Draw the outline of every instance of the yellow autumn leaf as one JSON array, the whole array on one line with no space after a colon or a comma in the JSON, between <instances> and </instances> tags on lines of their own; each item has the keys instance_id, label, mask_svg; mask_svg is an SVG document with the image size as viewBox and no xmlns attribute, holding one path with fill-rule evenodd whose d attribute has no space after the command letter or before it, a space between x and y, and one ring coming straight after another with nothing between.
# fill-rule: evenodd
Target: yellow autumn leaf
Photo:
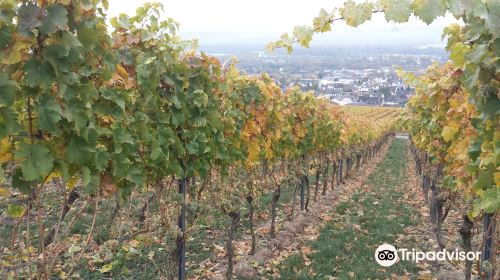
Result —
<instances>
[{"instance_id":1,"label":"yellow autumn leaf","mask_svg":"<svg viewBox=\"0 0 500 280\"><path fill-rule=\"evenodd\" d=\"M125 80L127 80L129 78L129 74L128 73L123 67L121 64L117 64L116 67L117 73Z\"/></svg>"},{"instance_id":2,"label":"yellow autumn leaf","mask_svg":"<svg viewBox=\"0 0 500 280\"><path fill-rule=\"evenodd\" d=\"M454 142L451 147L450 147L448 156L453 158L458 161L462 161L468 158L467 149L469 142L467 138L463 138L458 141L459 142Z\"/></svg>"},{"instance_id":3,"label":"yellow autumn leaf","mask_svg":"<svg viewBox=\"0 0 500 280\"><path fill-rule=\"evenodd\" d=\"M66 182L67 189L72 190L78 181L80 179L76 176L75 176L71 178Z\"/></svg>"},{"instance_id":4,"label":"yellow autumn leaf","mask_svg":"<svg viewBox=\"0 0 500 280\"><path fill-rule=\"evenodd\" d=\"M105 123L111 124L115 122L115 120L112 116L108 115L103 115L98 117Z\"/></svg>"},{"instance_id":5,"label":"yellow autumn leaf","mask_svg":"<svg viewBox=\"0 0 500 280\"><path fill-rule=\"evenodd\" d=\"M62 175L58 172L50 172L46 179L44 183L45 184L49 182L54 178L60 178L61 176L59 175Z\"/></svg>"},{"instance_id":6,"label":"yellow autumn leaf","mask_svg":"<svg viewBox=\"0 0 500 280\"><path fill-rule=\"evenodd\" d=\"M6 188L0 187L0 197L5 197L9 196L10 193L8 189Z\"/></svg>"},{"instance_id":7,"label":"yellow autumn leaf","mask_svg":"<svg viewBox=\"0 0 500 280\"><path fill-rule=\"evenodd\" d=\"M30 44L27 43L19 40L17 40L12 47L7 48L4 54L3 61L5 64L10 65L18 63L25 60L28 56L29 54Z\"/></svg>"},{"instance_id":8,"label":"yellow autumn leaf","mask_svg":"<svg viewBox=\"0 0 500 280\"><path fill-rule=\"evenodd\" d=\"M12 160L12 153L9 152L9 139L10 138L6 137L0 140L0 164L2 164L8 161Z\"/></svg>"},{"instance_id":9,"label":"yellow autumn leaf","mask_svg":"<svg viewBox=\"0 0 500 280\"><path fill-rule=\"evenodd\" d=\"M259 143L256 141L254 141L249 143L248 150L247 164L252 165L257 159L260 152L260 150Z\"/></svg>"},{"instance_id":10,"label":"yellow autumn leaf","mask_svg":"<svg viewBox=\"0 0 500 280\"><path fill-rule=\"evenodd\" d=\"M102 273L106 273L112 271L113 267L113 263L110 263L105 265L100 269L98 270Z\"/></svg>"},{"instance_id":11,"label":"yellow autumn leaf","mask_svg":"<svg viewBox=\"0 0 500 280\"><path fill-rule=\"evenodd\" d=\"M458 127L457 126L453 126L449 125L444 127L441 134L444 140L447 142L451 141L455 135L458 131Z\"/></svg>"}]
</instances>

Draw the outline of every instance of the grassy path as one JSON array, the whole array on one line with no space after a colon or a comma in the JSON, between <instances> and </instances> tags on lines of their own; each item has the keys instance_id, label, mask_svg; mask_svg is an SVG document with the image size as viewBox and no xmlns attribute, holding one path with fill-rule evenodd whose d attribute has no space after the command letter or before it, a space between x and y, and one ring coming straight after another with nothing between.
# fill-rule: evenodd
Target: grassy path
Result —
<instances>
[{"instance_id":1,"label":"grassy path","mask_svg":"<svg viewBox=\"0 0 500 280\"><path fill-rule=\"evenodd\" d=\"M392 143L385 157L380 163L361 188L356 189L348 200L339 203L331 219L321 231L319 238L307 244L309 248L302 253L293 255L281 263L281 279L401 279L402 275L417 275L418 268L409 262L400 262L388 268L384 268L375 263L374 254L377 247L384 243L395 244L399 247L412 248L411 241L401 241L406 227L413 226L419 222L419 218L404 201L404 186L407 176L407 140L395 139Z\"/></svg>"}]
</instances>

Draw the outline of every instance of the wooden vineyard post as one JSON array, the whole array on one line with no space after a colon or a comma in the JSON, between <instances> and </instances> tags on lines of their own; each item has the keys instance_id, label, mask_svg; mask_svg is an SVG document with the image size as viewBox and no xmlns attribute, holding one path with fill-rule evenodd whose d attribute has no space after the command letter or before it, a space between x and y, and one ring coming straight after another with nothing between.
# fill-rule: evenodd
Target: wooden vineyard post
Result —
<instances>
[{"instance_id":1,"label":"wooden vineyard post","mask_svg":"<svg viewBox=\"0 0 500 280\"><path fill-rule=\"evenodd\" d=\"M178 220L178 226L180 230L181 234L177 237L178 263L178 280L186 280L186 268L185 270L186 258L185 234L186 232L186 184L187 178L183 178L178 180L178 184L179 190L178 190L181 200L181 207Z\"/></svg>"}]
</instances>

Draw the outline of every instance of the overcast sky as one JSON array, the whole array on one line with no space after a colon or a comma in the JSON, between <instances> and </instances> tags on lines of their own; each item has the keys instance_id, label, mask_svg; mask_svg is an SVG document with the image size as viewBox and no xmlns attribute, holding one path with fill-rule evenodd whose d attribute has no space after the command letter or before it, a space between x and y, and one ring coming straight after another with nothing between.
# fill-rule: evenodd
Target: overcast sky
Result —
<instances>
[{"instance_id":1,"label":"overcast sky","mask_svg":"<svg viewBox=\"0 0 500 280\"><path fill-rule=\"evenodd\" d=\"M264 44L268 41L277 39L283 32L290 31L297 25L310 24L321 8L329 10L342 4L345 0L197 0L161 0L165 8L166 16L174 19L180 23L180 34L187 39L192 38L199 38L201 44ZM440 36L443 27L454 21L453 17L449 16L437 20L429 26L422 22L414 19L408 23L402 24L386 23L382 14L374 16L372 20L355 29L347 26L341 22L336 22L332 27L332 31L328 34L323 34L315 38L315 44L436 44L441 42ZM138 0L109 0L110 7L108 12L110 16L115 16L122 12L133 16L137 7L146 2Z\"/></svg>"}]
</instances>

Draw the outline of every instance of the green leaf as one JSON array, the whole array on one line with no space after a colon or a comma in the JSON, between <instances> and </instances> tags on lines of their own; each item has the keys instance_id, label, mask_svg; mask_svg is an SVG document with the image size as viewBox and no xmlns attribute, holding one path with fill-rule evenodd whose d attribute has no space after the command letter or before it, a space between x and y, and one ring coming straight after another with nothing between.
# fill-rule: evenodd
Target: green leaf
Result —
<instances>
[{"instance_id":1,"label":"green leaf","mask_svg":"<svg viewBox=\"0 0 500 280\"><path fill-rule=\"evenodd\" d=\"M2 5L0 5L0 19L6 22L10 22L16 15L14 9L15 8L17 8L15 2L12 2L12 0L9 4L9 1Z\"/></svg>"},{"instance_id":2,"label":"green leaf","mask_svg":"<svg viewBox=\"0 0 500 280\"><path fill-rule=\"evenodd\" d=\"M11 106L14 102L17 86L16 82L9 79L8 75L5 73L0 73L0 105Z\"/></svg>"},{"instance_id":3,"label":"green leaf","mask_svg":"<svg viewBox=\"0 0 500 280\"><path fill-rule=\"evenodd\" d=\"M40 31L46 34L50 34L58 30L66 30L68 20L67 16L68 14L66 9L62 5L54 4L47 7L47 15L43 18L42 23L40 27Z\"/></svg>"},{"instance_id":4,"label":"green leaf","mask_svg":"<svg viewBox=\"0 0 500 280\"><path fill-rule=\"evenodd\" d=\"M101 96L107 100L114 102L117 105L123 110L125 109L125 100L124 93L118 90L104 89L102 90L101 91Z\"/></svg>"},{"instance_id":5,"label":"green leaf","mask_svg":"<svg viewBox=\"0 0 500 280\"><path fill-rule=\"evenodd\" d=\"M13 28L10 27L6 25L0 27L0 49L2 49L8 46L11 41L13 37Z\"/></svg>"},{"instance_id":6,"label":"green leaf","mask_svg":"<svg viewBox=\"0 0 500 280\"><path fill-rule=\"evenodd\" d=\"M65 48L65 46L57 44L49 46L44 49L44 56L46 61L51 64L51 65L55 71L57 77L62 73L67 73L71 71L71 67L67 58L69 54L69 49Z\"/></svg>"},{"instance_id":7,"label":"green leaf","mask_svg":"<svg viewBox=\"0 0 500 280\"><path fill-rule=\"evenodd\" d=\"M140 186L144 185L145 179L145 172L141 166L137 164L136 164L132 166L131 166L128 171L126 177L127 180L134 183L136 186Z\"/></svg>"},{"instance_id":8,"label":"green leaf","mask_svg":"<svg viewBox=\"0 0 500 280\"><path fill-rule=\"evenodd\" d=\"M184 116L181 110L176 109L172 109L171 111L172 117L172 124L174 124L174 126L178 126L184 122Z\"/></svg>"},{"instance_id":9,"label":"green leaf","mask_svg":"<svg viewBox=\"0 0 500 280\"><path fill-rule=\"evenodd\" d=\"M90 162L92 156L95 152L95 146L92 145L86 142L83 138L79 137L73 137L66 148L66 158L68 162L76 165L83 166Z\"/></svg>"},{"instance_id":10,"label":"green leaf","mask_svg":"<svg viewBox=\"0 0 500 280\"><path fill-rule=\"evenodd\" d=\"M125 154L115 154L117 153L113 154L111 160L110 159L111 165L111 175L114 177L121 178L125 178L129 169L131 164L130 161Z\"/></svg>"},{"instance_id":11,"label":"green leaf","mask_svg":"<svg viewBox=\"0 0 500 280\"><path fill-rule=\"evenodd\" d=\"M22 217L25 211L25 207L21 205L17 205L9 204L7 210L7 214L9 217L16 218Z\"/></svg>"},{"instance_id":12,"label":"green leaf","mask_svg":"<svg viewBox=\"0 0 500 280\"><path fill-rule=\"evenodd\" d=\"M308 48L313 36L313 30L311 27L307 26L296 26L294 29L293 34L301 46Z\"/></svg>"},{"instance_id":13,"label":"green leaf","mask_svg":"<svg viewBox=\"0 0 500 280\"><path fill-rule=\"evenodd\" d=\"M453 44L451 48L450 49L450 57L453 61L456 67L462 68L465 64L465 57L469 52L469 47L463 43L462 42L458 42L454 44Z\"/></svg>"},{"instance_id":14,"label":"green leaf","mask_svg":"<svg viewBox=\"0 0 500 280\"><path fill-rule=\"evenodd\" d=\"M151 146L151 150L150 157L152 160L156 160L162 153L162 150L160 146L159 141L155 140L154 140Z\"/></svg>"},{"instance_id":15,"label":"green leaf","mask_svg":"<svg viewBox=\"0 0 500 280\"><path fill-rule=\"evenodd\" d=\"M103 171L107 166L110 159L110 155L106 148L102 146L101 146L96 149L95 164L96 168L100 171Z\"/></svg>"},{"instance_id":16,"label":"green leaf","mask_svg":"<svg viewBox=\"0 0 500 280\"><path fill-rule=\"evenodd\" d=\"M63 180L67 181L71 179L73 175L71 170L71 175L70 173L69 166L67 162L62 159L58 158L60 159L55 159L54 164L53 172L57 172Z\"/></svg>"},{"instance_id":17,"label":"green leaf","mask_svg":"<svg viewBox=\"0 0 500 280\"><path fill-rule=\"evenodd\" d=\"M484 113L487 116L491 119L494 119L494 116L500 113L500 101L497 96L494 95L494 92L492 95L490 92L490 96L488 96L483 107Z\"/></svg>"},{"instance_id":18,"label":"green leaf","mask_svg":"<svg viewBox=\"0 0 500 280\"><path fill-rule=\"evenodd\" d=\"M208 97L206 93L203 90L199 89L197 91L196 89L193 93L195 96L194 100L193 98L193 103L198 107L200 108L205 107L208 105Z\"/></svg>"},{"instance_id":19,"label":"green leaf","mask_svg":"<svg viewBox=\"0 0 500 280\"><path fill-rule=\"evenodd\" d=\"M113 129L112 134L114 137L116 143L123 144L129 144L134 145L135 143L134 139L131 134L121 127L117 127Z\"/></svg>"},{"instance_id":20,"label":"green leaf","mask_svg":"<svg viewBox=\"0 0 500 280\"><path fill-rule=\"evenodd\" d=\"M412 12L412 0L381 0L380 3L384 12L386 21L393 21L399 23L407 22Z\"/></svg>"},{"instance_id":21,"label":"green leaf","mask_svg":"<svg viewBox=\"0 0 500 280\"><path fill-rule=\"evenodd\" d=\"M10 108L11 107L3 108L0 107L0 138L2 138L6 137L18 128L20 128L17 117L19 115Z\"/></svg>"},{"instance_id":22,"label":"green leaf","mask_svg":"<svg viewBox=\"0 0 500 280\"><path fill-rule=\"evenodd\" d=\"M462 16L468 11L472 11L474 8L474 1L468 0L449 0L449 9L452 14L457 17Z\"/></svg>"},{"instance_id":23,"label":"green leaf","mask_svg":"<svg viewBox=\"0 0 500 280\"><path fill-rule=\"evenodd\" d=\"M4 167L0 166L0 183L6 182L5 181L6 179ZM2 196L1 192L0 190L0 196ZM1 187L0 189L1 190Z\"/></svg>"},{"instance_id":24,"label":"green leaf","mask_svg":"<svg viewBox=\"0 0 500 280\"><path fill-rule=\"evenodd\" d=\"M172 95L171 99L172 103L176 109L181 109L182 107L182 103L179 99L177 95Z\"/></svg>"},{"instance_id":25,"label":"green leaf","mask_svg":"<svg viewBox=\"0 0 500 280\"><path fill-rule=\"evenodd\" d=\"M470 146L468 153L469 153L469 157L474 161L478 158L481 152L481 143L483 142L477 142Z\"/></svg>"},{"instance_id":26,"label":"green leaf","mask_svg":"<svg viewBox=\"0 0 500 280\"><path fill-rule=\"evenodd\" d=\"M35 58L31 58L24 66L25 73L24 80L26 84L33 87L40 86L50 86L52 83L52 79L54 75L53 68L47 63L45 63Z\"/></svg>"},{"instance_id":27,"label":"green leaf","mask_svg":"<svg viewBox=\"0 0 500 280\"><path fill-rule=\"evenodd\" d=\"M500 187L492 187L485 192L482 196L474 200L473 206L471 211L469 212L469 216L473 217L477 217L481 212L481 211L485 211L487 213L495 213L500 207Z\"/></svg>"},{"instance_id":28,"label":"green leaf","mask_svg":"<svg viewBox=\"0 0 500 280\"><path fill-rule=\"evenodd\" d=\"M85 10L87 11L93 8L93 5L91 0L83 0L79 1L80 6Z\"/></svg>"},{"instance_id":29,"label":"green leaf","mask_svg":"<svg viewBox=\"0 0 500 280\"><path fill-rule=\"evenodd\" d=\"M415 1L414 11L415 15L419 17L423 21L427 24L431 23L439 16L444 16L446 9L446 5L440 0L422 0L420 1Z\"/></svg>"},{"instance_id":30,"label":"green leaf","mask_svg":"<svg viewBox=\"0 0 500 280\"><path fill-rule=\"evenodd\" d=\"M60 105L56 101L54 97L50 95L45 94L39 97L39 101L38 120L37 118L38 127L43 130L54 133L58 130L57 124L62 118L62 111Z\"/></svg>"},{"instance_id":31,"label":"green leaf","mask_svg":"<svg viewBox=\"0 0 500 280\"><path fill-rule=\"evenodd\" d=\"M500 1L496 0L486 0L486 4L488 8L488 17L485 19L486 25L494 36L494 38L500 38Z\"/></svg>"},{"instance_id":32,"label":"green leaf","mask_svg":"<svg viewBox=\"0 0 500 280\"><path fill-rule=\"evenodd\" d=\"M65 118L70 122L74 122L74 124L75 128L78 133L78 134L82 135L83 131L87 129L87 124L89 120L89 117L88 117L83 104L82 104L77 100L75 99L65 108L64 113Z\"/></svg>"},{"instance_id":33,"label":"green leaf","mask_svg":"<svg viewBox=\"0 0 500 280\"><path fill-rule=\"evenodd\" d=\"M488 46L484 44L480 44L482 45L476 45L467 57L469 61L476 64L480 63L483 58L487 53L488 49Z\"/></svg>"},{"instance_id":34,"label":"green leaf","mask_svg":"<svg viewBox=\"0 0 500 280\"><path fill-rule=\"evenodd\" d=\"M26 144L24 143L20 145L20 149L15 152L15 159L20 163L23 174L23 179L29 181L33 181L45 178L51 171L53 166L54 158L50 152L50 150L43 146L39 144Z\"/></svg>"},{"instance_id":35,"label":"green leaf","mask_svg":"<svg viewBox=\"0 0 500 280\"><path fill-rule=\"evenodd\" d=\"M90 28L82 24L83 25L80 25L77 32L79 41L87 48L92 51L97 45L98 41L98 36L97 38L98 33L92 28Z\"/></svg>"},{"instance_id":36,"label":"green leaf","mask_svg":"<svg viewBox=\"0 0 500 280\"><path fill-rule=\"evenodd\" d=\"M34 182L30 181L27 181L22 178L22 171L20 168L16 169L12 177L12 184L13 188L18 189L21 193L26 194L30 194L32 190L32 187Z\"/></svg>"},{"instance_id":37,"label":"green leaf","mask_svg":"<svg viewBox=\"0 0 500 280\"><path fill-rule=\"evenodd\" d=\"M188 154L197 155L199 151L199 144L193 141L190 141L186 146L186 150L190 153Z\"/></svg>"},{"instance_id":38,"label":"green leaf","mask_svg":"<svg viewBox=\"0 0 500 280\"><path fill-rule=\"evenodd\" d=\"M92 172L88 167L83 167L82 170L82 175L83 189L85 193L92 193L96 191L99 186L100 182L100 175L97 173Z\"/></svg>"},{"instance_id":39,"label":"green leaf","mask_svg":"<svg viewBox=\"0 0 500 280\"><path fill-rule=\"evenodd\" d=\"M493 213L500 209L500 187L493 187L486 191L479 204L480 208L484 210L485 212L489 213Z\"/></svg>"},{"instance_id":40,"label":"green leaf","mask_svg":"<svg viewBox=\"0 0 500 280\"><path fill-rule=\"evenodd\" d=\"M202 127L206 125L207 123L206 117L197 115L198 116L193 116L191 120L193 125L193 127Z\"/></svg>"},{"instance_id":41,"label":"green leaf","mask_svg":"<svg viewBox=\"0 0 500 280\"><path fill-rule=\"evenodd\" d=\"M64 47L66 51L68 51L73 48L83 47L83 45L74 34L68 32L64 32L60 38L59 37L58 43Z\"/></svg>"},{"instance_id":42,"label":"green leaf","mask_svg":"<svg viewBox=\"0 0 500 280\"><path fill-rule=\"evenodd\" d=\"M473 187L473 190L483 190L488 188L493 184L493 180L494 168L492 163L485 168L479 170L478 175L478 176Z\"/></svg>"}]
</instances>

